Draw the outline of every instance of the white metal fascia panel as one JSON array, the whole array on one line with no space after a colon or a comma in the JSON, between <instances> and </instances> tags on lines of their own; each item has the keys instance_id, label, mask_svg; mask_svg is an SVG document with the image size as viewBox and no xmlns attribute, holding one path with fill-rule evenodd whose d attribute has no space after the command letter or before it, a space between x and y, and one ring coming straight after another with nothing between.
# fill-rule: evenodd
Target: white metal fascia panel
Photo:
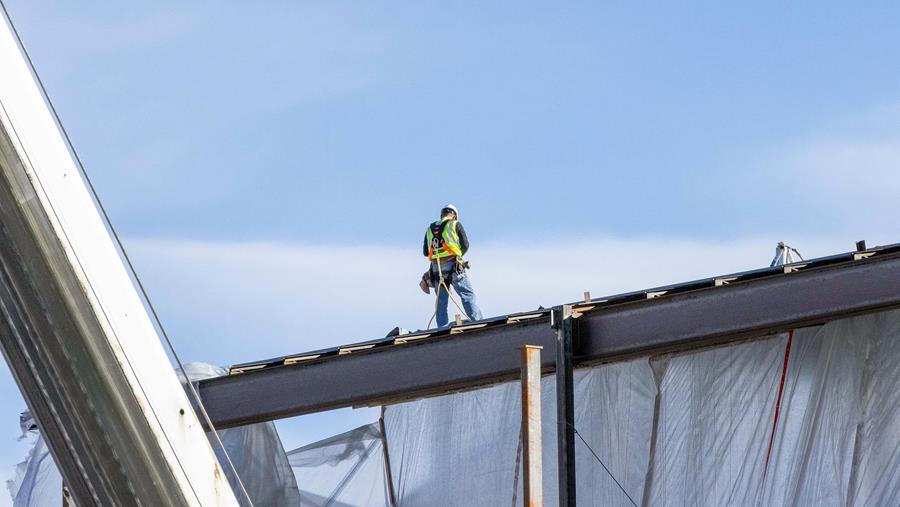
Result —
<instances>
[{"instance_id":1,"label":"white metal fascia panel","mask_svg":"<svg viewBox=\"0 0 900 507\"><path fill-rule=\"evenodd\" d=\"M31 187L22 189L24 198L37 198L49 218L74 272L77 276L129 383L160 445L171 470L192 505L217 506L237 505L234 495L218 464L201 424L194 414L188 399L172 368L149 316L61 133L8 24L0 20L0 101L4 127L11 133Z\"/></svg>"}]
</instances>

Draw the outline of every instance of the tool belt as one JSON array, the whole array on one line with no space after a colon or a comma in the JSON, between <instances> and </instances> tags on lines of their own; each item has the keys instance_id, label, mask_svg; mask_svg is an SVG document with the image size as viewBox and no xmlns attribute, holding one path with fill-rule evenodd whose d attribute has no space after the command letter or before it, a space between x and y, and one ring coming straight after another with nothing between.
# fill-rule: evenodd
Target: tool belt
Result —
<instances>
[{"instance_id":1,"label":"tool belt","mask_svg":"<svg viewBox=\"0 0 900 507\"><path fill-rule=\"evenodd\" d=\"M469 267L469 263L461 258L457 257L450 257L448 261L441 262L441 260L432 260L431 270L436 274L437 270L434 265L439 262L442 271L446 277L452 273L451 264L456 264L453 267L458 274L463 274Z\"/></svg>"},{"instance_id":2,"label":"tool belt","mask_svg":"<svg viewBox=\"0 0 900 507\"><path fill-rule=\"evenodd\" d=\"M446 286L450 287L452 280L453 271L460 275L464 274L465 270L469 269L469 265L468 261L464 261L455 257L453 257L443 263L438 260L433 260L427 271L423 274L419 283L420 289L425 293L430 293L430 289L440 287L439 274L438 269L434 269L434 264L439 262ZM452 270L450 264L456 264Z\"/></svg>"}]
</instances>

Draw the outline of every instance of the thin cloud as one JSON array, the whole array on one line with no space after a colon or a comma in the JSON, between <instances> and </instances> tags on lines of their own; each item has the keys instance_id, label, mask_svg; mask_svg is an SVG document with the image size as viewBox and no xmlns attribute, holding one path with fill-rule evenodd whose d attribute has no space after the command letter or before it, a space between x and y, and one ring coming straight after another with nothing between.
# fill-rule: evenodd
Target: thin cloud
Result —
<instances>
[{"instance_id":1,"label":"thin cloud","mask_svg":"<svg viewBox=\"0 0 900 507\"><path fill-rule=\"evenodd\" d=\"M882 241L897 241L896 237L884 237L890 231L896 230L897 222L894 203L900 190L900 105L888 105L845 119L775 152L762 163L766 169L761 173L770 184L773 194L784 196L785 211L789 217L792 209L815 210L820 229L853 228L859 235L876 236Z\"/></svg>"}]
</instances>

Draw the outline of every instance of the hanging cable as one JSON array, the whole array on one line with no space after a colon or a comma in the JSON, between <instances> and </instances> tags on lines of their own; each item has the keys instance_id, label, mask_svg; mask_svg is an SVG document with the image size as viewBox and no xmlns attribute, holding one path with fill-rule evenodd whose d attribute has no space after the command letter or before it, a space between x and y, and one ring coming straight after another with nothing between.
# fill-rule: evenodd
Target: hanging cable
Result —
<instances>
[{"instance_id":1,"label":"hanging cable","mask_svg":"<svg viewBox=\"0 0 900 507\"><path fill-rule=\"evenodd\" d=\"M636 507L638 506L625 489L620 483L587 442L580 434L575 426L567 422L565 423L572 428L574 432L588 449L597 461L602 467L632 504Z\"/></svg>"},{"instance_id":2,"label":"hanging cable","mask_svg":"<svg viewBox=\"0 0 900 507\"><path fill-rule=\"evenodd\" d=\"M193 383L189 379L185 368L161 320L155 307L149 297L148 293L131 260L103 204L65 127L41 79L3 0L0 0L0 5L31 71L75 161L102 216L128 268L138 287L140 293L177 364L178 369L184 377L187 388L197 405L204 421L212 434L237 482L241 494L252 507L253 503L228 453L203 404L202 400Z\"/></svg>"},{"instance_id":3,"label":"hanging cable","mask_svg":"<svg viewBox=\"0 0 900 507\"><path fill-rule=\"evenodd\" d=\"M519 478L519 471L523 448L523 429L521 425L518 440L515 463L512 497L512 507L516 507Z\"/></svg>"},{"instance_id":4,"label":"hanging cable","mask_svg":"<svg viewBox=\"0 0 900 507\"><path fill-rule=\"evenodd\" d=\"M440 290L442 286L447 292L448 298L453 301L454 304L461 313L463 315L469 316L465 310L460 305L453 296L443 277L440 259L439 258L436 262L438 268L439 282L438 287L435 288L436 293L435 304L435 309L426 326L426 329L430 329L432 321L435 319L438 309ZM459 260L455 261L459 263Z\"/></svg>"}]
</instances>

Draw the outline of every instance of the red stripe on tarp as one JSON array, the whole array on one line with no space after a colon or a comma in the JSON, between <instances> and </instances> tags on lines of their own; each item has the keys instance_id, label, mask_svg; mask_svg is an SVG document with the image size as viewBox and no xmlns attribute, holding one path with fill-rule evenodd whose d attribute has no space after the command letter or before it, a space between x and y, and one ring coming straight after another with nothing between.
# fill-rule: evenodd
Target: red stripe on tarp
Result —
<instances>
[{"instance_id":1,"label":"red stripe on tarp","mask_svg":"<svg viewBox=\"0 0 900 507\"><path fill-rule=\"evenodd\" d=\"M779 416L783 393L786 377L794 330L791 330L788 335L784 355L783 366L778 391L774 416L765 462L763 478L767 477L766 476L769 463Z\"/></svg>"}]
</instances>

